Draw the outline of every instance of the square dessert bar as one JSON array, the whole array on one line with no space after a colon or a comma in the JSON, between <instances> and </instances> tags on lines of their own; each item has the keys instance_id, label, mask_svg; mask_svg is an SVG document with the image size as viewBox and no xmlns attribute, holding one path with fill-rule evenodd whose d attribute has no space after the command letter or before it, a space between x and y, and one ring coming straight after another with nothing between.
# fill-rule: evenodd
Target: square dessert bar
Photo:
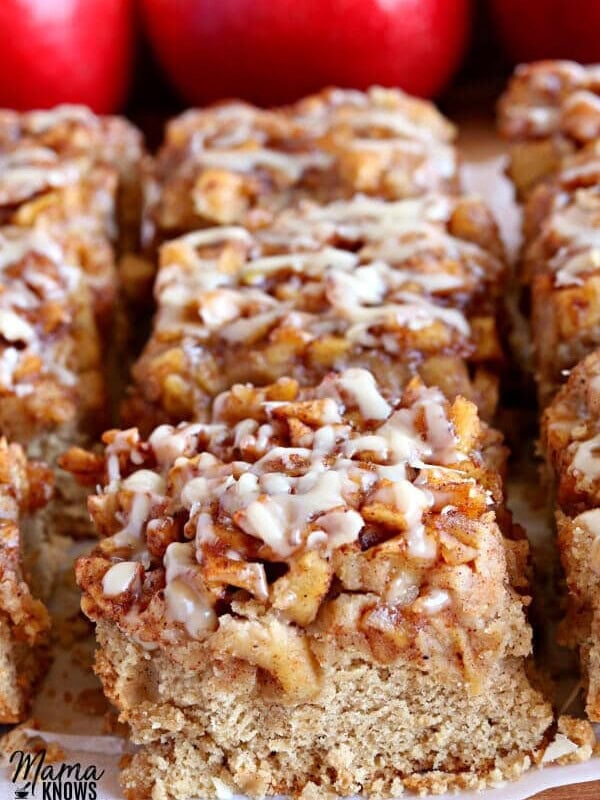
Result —
<instances>
[{"instance_id":1,"label":"square dessert bar","mask_svg":"<svg viewBox=\"0 0 600 800\"><path fill-rule=\"evenodd\" d=\"M97 116L84 106L62 105L49 110L42 110L20 113L9 110L0 110L0 154L9 159L13 151L38 151L38 161L29 164L23 158L20 175L10 176L10 185L29 193L29 199L43 191L64 186L69 180L68 175L75 176L78 169L89 170L91 164L117 174L119 236L123 250L135 249L139 240L140 194L140 169L144 154L143 139L139 130L121 116ZM51 160L54 154L57 163L45 180L41 174L35 174L41 159ZM105 210L111 201L106 195L104 199ZM113 236L117 233L114 219L112 225ZM0 159L0 177L5 171Z\"/></svg>"},{"instance_id":2,"label":"square dessert bar","mask_svg":"<svg viewBox=\"0 0 600 800\"><path fill-rule=\"evenodd\" d=\"M189 110L168 124L164 144L145 175L143 243L152 250L161 241L205 226L240 224L253 227L267 223L277 211L303 198L324 202L352 196L357 192L393 199L419 195L431 190L453 191L457 188L457 154L452 144L455 134L453 126L429 103L410 97L399 91L374 88L365 93L331 88L289 107L266 111L238 102L222 104L203 110Z\"/></svg>"},{"instance_id":3,"label":"square dessert bar","mask_svg":"<svg viewBox=\"0 0 600 800\"><path fill-rule=\"evenodd\" d=\"M117 275L115 249L118 234L117 207L118 179L114 168L95 164L86 156L74 156L58 154L52 150L25 142L20 142L9 150L0 150L0 226L22 228L25 241L28 231L39 229L49 238L68 239L80 249L76 259L83 268L94 296L98 323L107 334L112 330L117 297Z\"/></svg>"},{"instance_id":4,"label":"square dessert bar","mask_svg":"<svg viewBox=\"0 0 600 800\"><path fill-rule=\"evenodd\" d=\"M558 171L535 186L528 195L524 206L523 231L526 247L539 234L543 223L550 214L568 202L579 189L589 189L600 185L600 139L579 151L564 158ZM527 281L529 276L526 272L523 280Z\"/></svg>"},{"instance_id":5,"label":"square dessert bar","mask_svg":"<svg viewBox=\"0 0 600 800\"><path fill-rule=\"evenodd\" d=\"M504 102L508 103L508 119L512 113L518 121L530 102L532 134L538 135L543 116L540 109L544 102L560 99L562 111L547 112L557 125L566 125L576 141L586 145L579 149L569 147L550 171L528 189L524 210L524 245L520 271L523 293L531 320L535 368L541 406L546 405L563 382L567 373L587 354L600 345L599 282L599 239L596 231L600 221L600 140L596 140L591 128L582 128L576 136L575 130L584 101L592 105L585 114L595 113L600 122L600 102L594 95L586 101L579 89L582 74L590 81L585 92L595 90L596 69L570 64L546 62L539 65L530 65L518 70Z\"/></svg>"},{"instance_id":6,"label":"square dessert bar","mask_svg":"<svg viewBox=\"0 0 600 800\"><path fill-rule=\"evenodd\" d=\"M49 539L38 519L52 492L52 473L43 465L28 461L20 445L7 443L6 439L0 437L0 723L20 722L27 713L32 692L36 682L43 674L48 662L47 652L50 617L40 597L45 594L52 560L49 556ZM39 560L45 561L42 570Z\"/></svg>"},{"instance_id":7,"label":"square dessert bar","mask_svg":"<svg viewBox=\"0 0 600 800\"><path fill-rule=\"evenodd\" d=\"M62 461L82 481L98 488L88 503L100 540L94 553L77 561L83 611L97 623L97 673L140 748L121 775L127 798L222 797L225 792L322 797L328 790L340 795L397 796L405 789L439 792L460 787L481 787L519 774L543 754L552 721L551 709L525 675L525 659L531 651L531 633L522 608L529 601L514 588L527 585L522 559L514 559L515 543L501 535L489 486L500 483L485 454L487 433L473 404L459 397L451 403L415 378L396 399L382 392L370 371L353 369L331 374L312 389L285 377L267 388L237 385L217 399L209 422L159 426L144 440L136 429L106 432L104 454L73 449Z\"/></svg>"},{"instance_id":8,"label":"square dessert bar","mask_svg":"<svg viewBox=\"0 0 600 800\"><path fill-rule=\"evenodd\" d=\"M117 275L115 263L114 242L117 232L116 205L117 179L113 169L94 165L86 158L64 157L46 149L20 144L9 152L0 152L0 220L4 230L13 230L12 236L23 244L17 247L26 249L27 236L47 241L68 242L73 255L87 279L94 298L95 312L98 323L107 334L113 324L113 314L117 297ZM35 229L39 230L39 234L30 234Z\"/></svg>"},{"instance_id":9,"label":"square dessert bar","mask_svg":"<svg viewBox=\"0 0 600 800\"><path fill-rule=\"evenodd\" d=\"M600 184L566 189L561 187L558 177L555 182L535 190L530 198L530 225L537 228L537 233L524 250L523 271L530 296L532 333L536 372L541 406L546 405L564 381L566 374L587 354L600 345ZM534 226L531 222L535 217L539 220Z\"/></svg>"},{"instance_id":10,"label":"square dessert bar","mask_svg":"<svg viewBox=\"0 0 600 800\"><path fill-rule=\"evenodd\" d=\"M559 544L568 587L568 613L562 631L563 642L580 650L587 694L587 713L593 721L600 722L600 351L595 351L586 357L571 373L569 379L543 414L542 443L550 472L556 488L557 520Z\"/></svg>"},{"instance_id":11,"label":"square dessert bar","mask_svg":"<svg viewBox=\"0 0 600 800\"><path fill-rule=\"evenodd\" d=\"M111 167L97 166L88 156L74 156L58 154L54 151L24 142L20 142L9 150L0 150L0 219L1 223L30 227L37 225L48 227L68 227L81 233L88 231L106 236L109 241L115 240L117 235L116 196L118 185L116 172Z\"/></svg>"},{"instance_id":12,"label":"square dessert bar","mask_svg":"<svg viewBox=\"0 0 600 800\"><path fill-rule=\"evenodd\" d=\"M539 181L558 169L564 157L595 141L600 136L600 69L599 65L587 66L567 61L542 61L518 66L498 105L499 129L502 135L513 142L509 172L520 194L526 194Z\"/></svg>"},{"instance_id":13,"label":"square dessert bar","mask_svg":"<svg viewBox=\"0 0 600 800\"><path fill-rule=\"evenodd\" d=\"M114 285L114 273L103 271L107 265L112 269L112 262L82 263L80 241L76 235L53 236L44 228L25 228L0 226L0 433L23 445L30 456L42 459L53 467L58 455L71 445L91 443L107 423L107 403L104 370L104 347L98 320L109 304ZM71 532L85 523L86 515L82 493L67 474L58 472L57 477L57 497L52 505L58 526Z\"/></svg>"},{"instance_id":14,"label":"square dessert bar","mask_svg":"<svg viewBox=\"0 0 600 800\"><path fill-rule=\"evenodd\" d=\"M135 297L139 284L147 282L150 266L138 256L141 207L141 166L144 155L141 133L122 117L96 116L87 108L76 106L60 106L47 111L17 112L0 109L0 220L2 224L37 225L65 228L76 232L87 248L86 259L93 259L97 248L104 250L111 244L118 258L121 282L133 309L141 303Z\"/></svg>"},{"instance_id":15,"label":"square dessert bar","mask_svg":"<svg viewBox=\"0 0 600 800\"><path fill-rule=\"evenodd\" d=\"M124 419L146 432L159 423L206 419L215 396L239 381L267 385L284 375L313 385L331 370L360 365L371 370L386 392L396 393L418 372L429 385L439 385L450 398L460 393L476 402L485 418L492 418L496 407L499 369L503 360L497 317L506 275L501 246L492 216L478 200L430 195L420 199L389 202L361 196L323 206L305 203L297 210L286 212L270 227L253 232L233 226L199 230L162 246L155 290L157 308L152 335L133 370L134 386L124 406Z\"/></svg>"}]
</instances>

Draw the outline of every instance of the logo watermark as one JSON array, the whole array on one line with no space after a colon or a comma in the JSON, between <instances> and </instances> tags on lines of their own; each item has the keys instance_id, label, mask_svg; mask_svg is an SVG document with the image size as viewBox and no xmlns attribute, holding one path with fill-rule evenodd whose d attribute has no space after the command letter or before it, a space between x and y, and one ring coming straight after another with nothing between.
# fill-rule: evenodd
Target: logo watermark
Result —
<instances>
[{"instance_id":1,"label":"logo watermark","mask_svg":"<svg viewBox=\"0 0 600 800\"><path fill-rule=\"evenodd\" d=\"M8 761L13 769L11 779L14 786L14 800L29 800L34 797L43 800L98 800L98 784L105 771L93 765L83 766L80 762L55 764L47 763L47 750L41 749L34 753L18 750L12 753Z\"/></svg>"}]
</instances>

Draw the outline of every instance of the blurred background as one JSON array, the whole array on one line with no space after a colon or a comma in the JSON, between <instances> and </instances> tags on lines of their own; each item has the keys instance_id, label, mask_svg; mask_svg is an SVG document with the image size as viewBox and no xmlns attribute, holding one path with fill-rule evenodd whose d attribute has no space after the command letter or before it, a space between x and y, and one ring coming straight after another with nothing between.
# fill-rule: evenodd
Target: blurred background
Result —
<instances>
[{"instance_id":1,"label":"blurred background","mask_svg":"<svg viewBox=\"0 0 600 800\"><path fill-rule=\"evenodd\" d=\"M151 146L159 136L163 119L183 108L235 96L265 105L285 103L330 84L363 88L371 84L399 86L412 93L435 98L452 117L492 114L494 101L514 63L542 58L572 58L587 63L600 60L600 0L321 0L0 0L0 106L19 108L47 107L62 102L82 102L101 113L123 111L146 130Z\"/></svg>"}]
</instances>

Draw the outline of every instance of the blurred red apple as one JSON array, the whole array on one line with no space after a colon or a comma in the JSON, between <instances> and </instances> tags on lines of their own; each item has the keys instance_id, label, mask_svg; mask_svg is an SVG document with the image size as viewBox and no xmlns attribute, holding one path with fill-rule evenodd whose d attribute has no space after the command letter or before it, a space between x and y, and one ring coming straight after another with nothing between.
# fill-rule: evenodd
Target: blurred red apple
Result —
<instances>
[{"instance_id":1,"label":"blurred red apple","mask_svg":"<svg viewBox=\"0 0 600 800\"><path fill-rule=\"evenodd\" d=\"M123 103L129 83L133 48L134 18L133 0L1 0L0 5L0 71L3 77L0 83L0 106L18 109L43 108L66 102L87 104L98 113L114 111Z\"/></svg>"},{"instance_id":2,"label":"blurred red apple","mask_svg":"<svg viewBox=\"0 0 600 800\"><path fill-rule=\"evenodd\" d=\"M492 17L500 40L509 58L515 63L550 58L563 58L576 60L585 63L600 61L600 0L508 0L491 0Z\"/></svg>"},{"instance_id":3,"label":"blurred red apple","mask_svg":"<svg viewBox=\"0 0 600 800\"><path fill-rule=\"evenodd\" d=\"M442 89L458 66L465 49L470 23L470 0L141 0L149 37L157 56L173 83L188 101L197 104L223 97L241 97L264 105L287 102L327 85L364 88L372 84L399 86L412 93L424 96L434 95Z\"/></svg>"}]
</instances>

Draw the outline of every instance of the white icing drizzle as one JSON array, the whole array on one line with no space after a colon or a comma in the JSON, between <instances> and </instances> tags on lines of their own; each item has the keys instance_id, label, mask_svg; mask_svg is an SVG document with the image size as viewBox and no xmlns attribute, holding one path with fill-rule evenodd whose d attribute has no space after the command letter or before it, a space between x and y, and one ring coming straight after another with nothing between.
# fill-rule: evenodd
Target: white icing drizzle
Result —
<instances>
[{"instance_id":1,"label":"white icing drizzle","mask_svg":"<svg viewBox=\"0 0 600 800\"><path fill-rule=\"evenodd\" d=\"M300 228L308 223L323 222L334 224L343 224L345 231L354 231L354 237L382 234L392 234L413 229L425 223L438 222L447 222L452 212L452 202L447 196L435 194L390 202L359 194L346 201L338 201L322 206L314 204L305 204L300 215L290 212L281 216L279 224L283 224L287 228Z\"/></svg>"},{"instance_id":2,"label":"white icing drizzle","mask_svg":"<svg viewBox=\"0 0 600 800\"><path fill-rule=\"evenodd\" d=\"M322 152L316 151L312 153L293 154L271 149L256 148L256 149L223 150L216 149L203 151L196 154L195 158L196 162L207 167L214 167L237 172L243 172L250 171L258 167L283 174L291 181L297 182L306 170L313 168L324 169L332 163L332 157Z\"/></svg>"},{"instance_id":3,"label":"white icing drizzle","mask_svg":"<svg viewBox=\"0 0 600 800\"><path fill-rule=\"evenodd\" d=\"M0 309L0 335L10 342L21 342L27 344L31 343L35 337L35 329L24 319L11 310Z\"/></svg>"},{"instance_id":4,"label":"white icing drizzle","mask_svg":"<svg viewBox=\"0 0 600 800\"><path fill-rule=\"evenodd\" d=\"M463 312L440 304L428 296L428 292L447 291L464 284L466 278L432 267L432 271L424 272L399 266L411 257L415 247L426 246L431 237L425 236L420 245L415 241L397 246L398 266L379 259L362 263L360 254L325 245L306 252L296 251L284 254L261 256L255 250L261 244L257 238L246 241L246 236L233 227L230 241L245 244L245 253L238 252L238 260L233 270L220 256L226 252L223 230L200 231L201 243L222 244L221 252L204 255L199 248L197 234L174 241L163 248L159 273L155 289L159 308L155 323L155 332L166 330L203 341L212 332L229 343L254 342L268 335L274 326L296 327L306 341L330 333L345 334L350 341L365 347L380 346L395 354L399 346L393 334L398 329L417 331L438 323L449 329L451 336L466 338L470 336L470 326ZM313 294L327 304L319 314L295 309ZM275 294L286 280L295 300L280 299ZM452 262L452 252L443 248L446 257L432 259L434 265ZM182 309L196 306L198 323L187 312L182 316ZM405 290L421 286L426 294ZM294 285L296 273L302 279L302 286ZM479 267L475 267L469 280L473 281ZM389 244L391 258L395 248Z\"/></svg>"},{"instance_id":5,"label":"white icing drizzle","mask_svg":"<svg viewBox=\"0 0 600 800\"><path fill-rule=\"evenodd\" d=\"M194 555L194 546L190 543L185 544L176 542L170 544L167 549L164 560L166 575L166 586L164 591L167 612L167 616L173 621L182 623L192 638L203 638L207 632L215 629L217 624L216 615L209 601L191 581L198 568Z\"/></svg>"},{"instance_id":6,"label":"white icing drizzle","mask_svg":"<svg viewBox=\"0 0 600 800\"><path fill-rule=\"evenodd\" d=\"M149 442L155 452L159 465L168 465L194 448L199 434L203 432L215 436L222 435L225 431L225 426L217 425L212 426L199 424L178 427L177 429L170 425L162 425L155 429L150 437Z\"/></svg>"},{"instance_id":7,"label":"white icing drizzle","mask_svg":"<svg viewBox=\"0 0 600 800\"><path fill-rule=\"evenodd\" d=\"M600 508L595 508L581 513L574 520L576 524L584 527L596 537L600 537Z\"/></svg>"},{"instance_id":8,"label":"white icing drizzle","mask_svg":"<svg viewBox=\"0 0 600 800\"><path fill-rule=\"evenodd\" d=\"M159 494L161 495L165 493L166 485L164 478L155 472L147 469L143 469L132 473L122 482L122 488L135 492L145 492Z\"/></svg>"},{"instance_id":9,"label":"white icing drizzle","mask_svg":"<svg viewBox=\"0 0 600 800\"><path fill-rule=\"evenodd\" d=\"M357 404L362 415L367 419L381 420L388 418L392 408L379 392L374 378L371 373L363 369L349 369L342 374L339 380L339 384L344 391L349 393L352 398Z\"/></svg>"},{"instance_id":10,"label":"white icing drizzle","mask_svg":"<svg viewBox=\"0 0 600 800\"><path fill-rule=\"evenodd\" d=\"M592 112L596 114L600 114L600 99L597 95L586 89L580 89L569 94L566 98L563 104L563 113L566 117L573 109L579 114L585 105L587 112Z\"/></svg>"},{"instance_id":11,"label":"white icing drizzle","mask_svg":"<svg viewBox=\"0 0 600 800\"><path fill-rule=\"evenodd\" d=\"M548 262L550 269L554 271L556 285L560 287L584 284L582 273L596 272L600 267L600 233L598 226L600 219L600 195L593 189L578 189L575 193L573 201L564 208L559 208L551 217L548 224L549 235L560 237L564 242L552 259Z\"/></svg>"},{"instance_id":12,"label":"white icing drizzle","mask_svg":"<svg viewBox=\"0 0 600 800\"><path fill-rule=\"evenodd\" d=\"M571 466L571 470L577 473L577 482L583 484L588 484L600 477L600 434L589 440L577 444Z\"/></svg>"},{"instance_id":13,"label":"white icing drizzle","mask_svg":"<svg viewBox=\"0 0 600 800\"><path fill-rule=\"evenodd\" d=\"M259 426L255 420L240 420L229 432L223 424L159 426L148 441L160 466L157 472L141 468L121 479L115 458L128 447L132 456L139 444L132 430L118 433L107 447L111 492L133 492L122 530L112 537L114 544L131 547L132 555L144 563L144 528L153 524L152 507L170 487L179 487L170 502L188 513L187 532L194 540L169 544L164 559L166 588L164 596L169 620L182 624L192 638L202 638L218 624L200 573L207 549L219 544L219 526L231 525L254 539L267 560L284 561L305 550L316 549L328 557L334 549L355 544L365 525L362 506L382 503L397 514L408 559L418 570L435 562L439 551L434 531L428 528L427 515L446 501L428 488L427 472L458 463L466 457L457 450L457 439L447 415L448 404L437 389L419 388L409 408L394 408L381 394L371 374L360 368L329 376L311 395L308 407L320 422L306 429L304 446L277 444L278 421L293 410L293 402L265 402L263 408L270 422ZM419 597L419 581L410 570L390 578L385 601L392 604L413 604L424 614L437 614L452 602L449 592L432 587ZM230 544L224 557L232 564L241 564L233 580L263 601L270 595L264 565L249 562ZM120 566L105 579L105 586L114 596L128 588L128 567ZM222 460L218 454L233 443L256 454L248 461ZM357 409L369 426L367 430L355 430L344 418L346 408ZM453 466L452 481L475 483ZM226 394L217 401L216 420L226 400ZM409 479L409 467L420 474ZM262 434L262 450L256 449ZM301 399L297 414L302 419Z\"/></svg>"},{"instance_id":14,"label":"white icing drizzle","mask_svg":"<svg viewBox=\"0 0 600 800\"><path fill-rule=\"evenodd\" d=\"M475 279L480 279L484 267L491 276L502 271L502 263L473 243L448 234L446 229L455 206L449 199L439 195L428 195L422 198L390 202L359 195L348 201L339 201L322 206L304 202L300 209L282 213L273 226L261 233L261 240L278 247L295 244L315 250L320 243L335 240L337 236L362 244L357 254L361 262L384 261L394 266L396 272L401 273L403 262L411 262L410 268L405 270L402 279L419 283L429 291L446 291L462 287L470 287ZM461 264L460 271L455 270L457 261Z\"/></svg>"},{"instance_id":15,"label":"white icing drizzle","mask_svg":"<svg viewBox=\"0 0 600 800\"><path fill-rule=\"evenodd\" d=\"M202 598L190 585L179 578L173 578L167 585L164 591L168 618L172 621L182 623L190 636L197 639L203 638L207 633L216 628L217 624L216 615L209 601Z\"/></svg>"},{"instance_id":16,"label":"white icing drizzle","mask_svg":"<svg viewBox=\"0 0 600 800\"><path fill-rule=\"evenodd\" d=\"M444 411L445 401L441 392L434 387L421 390L420 396L410 408L396 410L378 431L379 435L386 437L389 452L396 461L405 461L416 466L423 466L424 462L445 465L465 460L465 455L456 450L457 439ZM414 425L419 414L424 415L428 435L424 439Z\"/></svg>"},{"instance_id":17,"label":"white icing drizzle","mask_svg":"<svg viewBox=\"0 0 600 800\"><path fill-rule=\"evenodd\" d=\"M593 572L600 574L600 508L595 508L584 512L575 517L574 521L575 527L582 527L590 533L593 538L590 550L590 566Z\"/></svg>"},{"instance_id":18,"label":"white icing drizzle","mask_svg":"<svg viewBox=\"0 0 600 800\"><path fill-rule=\"evenodd\" d=\"M192 248L198 248L222 243L233 240L238 240L242 242L252 242L252 236L245 228L238 226L221 226L223 227L210 228L203 230L198 230L181 237L178 241L183 243Z\"/></svg>"},{"instance_id":19,"label":"white icing drizzle","mask_svg":"<svg viewBox=\"0 0 600 800\"><path fill-rule=\"evenodd\" d=\"M564 257L563 253L560 253L550 261L550 265L556 272L556 286L561 287L577 285L583 285L584 282L580 273L588 273L597 271L600 267L600 248L594 246L592 249ZM556 268L560 263L560 268Z\"/></svg>"},{"instance_id":20,"label":"white icing drizzle","mask_svg":"<svg viewBox=\"0 0 600 800\"><path fill-rule=\"evenodd\" d=\"M515 99L512 98L510 88L501 113L510 126L515 122L520 135L525 122L528 137L544 137L561 130L569 121L572 111L579 119L582 105L586 106L586 114L597 115L600 110L600 100L597 95L598 91L598 65L583 66L574 62L557 60L548 65L541 64L523 65L516 70L515 79ZM592 121L590 133L584 140L595 137L596 131ZM582 120L583 129L585 133L585 120ZM581 130L581 124L576 129Z\"/></svg>"},{"instance_id":21,"label":"white icing drizzle","mask_svg":"<svg viewBox=\"0 0 600 800\"><path fill-rule=\"evenodd\" d=\"M434 614L439 612L450 604L450 594L445 590L437 588L433 588L427 593L418 598L415 602L413 607L428 614Z\"/></svg>"},{"instance_id":22,"label":"white icing drizzle","mask_svg":"<svg viewBox=\"0 0 600 800\"><path fill-rule=\"evenodd\" d=\"M419 595L419 582L415 575L407 571L401 571L390 581L386 595L386 600L390 605L399 606L409 605L415 601Z\"/></svg>"},{"instance_id":23,"label":"white icing drizzle","mask_svg":"<svg viewBox=\"0 0 600 800\"><path fill-rule=\"evenodd\" d=\"M138 562L132 561L125 561L123 562L118 562L109 568L103 578L102 585L104 594L109 597L115 597L132 589L138 579L140 566Z\"/></svg>"},{"instance_id":24,"label":"white icing drizzle","mask_svg":"<svg viewBox=\"0 0 600 800\"><path fill-rule=\"evenodd\" d=\"M76 160L62 158L51 150L39 147L22 147L14 151L0 155L0 204L12 204L23 201L48 188L57 188L72 185L81 179L85 165Z\"/></svg>"},{"instance_id":25,"label":"white icing drizzle","mask_svg":"<svg viewBox=\"0 0 600 800\"><path fill-rule=\"evenodd\" d=\"M33 355L40 359L42 373L53 376L58 383L67 389L75 384L77 380L68 348L64 346L65 337L70 334L64 326L57 332L46 333L44 311L50 305L58 304L67 306L69 313L72 300L82 289L82 271L70 262L62 246L44 230L12 227L4 227L0 232L0 372L0 391L24 397L34 391L35 382L29 382L26 372L19 380L14 379L22 363ZM38 263L40 258L44 260L43 264Z\"/></svg>"},{"instance_id":26,"label":"white icing drizzle","mask_svg":"<svg viewBox=\"0 0 600 800\"><path fill-rule=\"evenodd\" d=\"M343 117L344 122L349 123L356 132L367 130L372 127L385 130L402 138L414 141L437 142L437 137L433 130L427 126L419 125L408 117L400 114L393 110L386 110L382 108L368 109L357 108L345 110Z\"/></svg>"},{"instance_id":27,"label":"white icing drizzle","mask_svg":"<svg viewBox=\"0 0 600 800\"><path fill-rule=\"evenodd\" d=\"M433 505L433 498L428 491L420 489L408 481L404 480L394 484L392 491L396 508L404 515L407 526L407 541L408 551L414 558L427 561L435 559L437 555L437 546L435 540L426 533L422 520L423 513Z\"/></svg>"},{"instance_id":28,"label":"white icing drizzle","mask_svg":"<svg viewBox=\"0 0 600 800\"><path fill-rule=\"evenodd\" d=\"M284 178L284 186L301 182L307 170L331 171L335 176L338 163L350 149L371 147L381 149L383 157L396 163L404 182L413 181L416 189L453 177L457 168L456 152L448 143L455 133L452 126L431 107L397 91L392 92L375 89L366 93L329 91L316 98L309 98L279 113L261 110L236 101L205 111L188 111L168 125L165 167L171 171L174 154L179 162L181 171L194 174L198 168L215 168L241 173L263 170L275 175L276 180ZM295 142L296 146L292 152L281 147L281 141ZM198 209L202 208L201 197L195 197Z\"/></svg>"},{"instance_id":29,"label":"white icing drizzle","mask_svg":"<svg viewBox=\"0 0 600 800\"><path fill-rule=\"evenodd\" d=\"M24 121L27 129L36 134L42 133L63 122L80 124L86 126L96 127L99 121L97 116L91 112L89 108L85 106L73 104L62 104L48 110L38 110L30 112L24 115Z\"/></svg>"}]
</instances>

